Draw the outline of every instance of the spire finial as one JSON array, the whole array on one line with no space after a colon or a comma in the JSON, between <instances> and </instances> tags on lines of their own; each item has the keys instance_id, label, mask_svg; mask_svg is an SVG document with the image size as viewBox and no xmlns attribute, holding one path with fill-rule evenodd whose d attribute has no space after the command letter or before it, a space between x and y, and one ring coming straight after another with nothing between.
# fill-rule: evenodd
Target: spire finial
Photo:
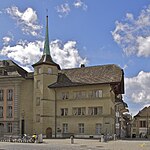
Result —
<instances>
[{"instance_id":1,"label":"spire finial","mask_svg":"<svg viewBox=\"0 0 150 150\"><path fill-rule=\"evenodd\" d=\"M48 27L48 14L46 17L46 30L45 39L44 48L43 55L50 55L49 41Z\"/></svg>"}]
</instances>

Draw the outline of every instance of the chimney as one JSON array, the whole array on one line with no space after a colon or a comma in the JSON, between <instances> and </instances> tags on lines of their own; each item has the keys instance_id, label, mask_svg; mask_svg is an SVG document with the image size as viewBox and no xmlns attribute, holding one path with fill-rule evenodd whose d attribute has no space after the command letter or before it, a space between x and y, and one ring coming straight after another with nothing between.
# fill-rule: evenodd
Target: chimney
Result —
<instances>
[{"instance_id":1,"label":"chimney","mask_svg":"<svg viewBox=\"0 0 150 150\"><path fill-rule=\"evenodd\" d=\"M85 64L81 64L80 67L83 68L85 67Z\"/></svg>"}]
</instances>

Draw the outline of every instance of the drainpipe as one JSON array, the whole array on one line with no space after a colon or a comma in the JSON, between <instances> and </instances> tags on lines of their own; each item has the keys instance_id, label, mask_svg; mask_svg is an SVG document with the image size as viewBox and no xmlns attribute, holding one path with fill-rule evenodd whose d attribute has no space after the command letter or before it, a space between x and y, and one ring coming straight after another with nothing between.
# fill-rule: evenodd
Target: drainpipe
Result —
<instances>
[{"instance_id":1,"label":"drainpipe","mask_svg":"<svg viewBox=\"0 0 150 150\"><path fill-rule=\"evenodd\" d=\"M55 139L57 136L57 105L56 94L56 90L54 88L55 94L55 103L54 101L55 105L55 112L54 117L55 121L54 119L55 129Z\"/></svg>"}]
</instances>

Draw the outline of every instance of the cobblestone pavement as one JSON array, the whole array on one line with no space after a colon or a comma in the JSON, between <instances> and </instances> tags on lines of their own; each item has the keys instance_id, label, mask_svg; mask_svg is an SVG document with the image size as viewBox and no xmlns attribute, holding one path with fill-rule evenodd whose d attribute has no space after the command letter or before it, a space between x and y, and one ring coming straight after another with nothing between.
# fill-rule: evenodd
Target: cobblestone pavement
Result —
<instances>
[{"instance_id":1,"label":"cobblestone pavement","mask_svg":"<svg viewBox=\"0 0 150 150\"><path fill-rule=\"evenodd\" d=\"M136 141L122 140L106 142L99 142L99 140L81 139L75 139L73 144L72 145L70 139L51 139L49 140L44 140L44 143L38 144L40 143L16 143L4 142L0 142L0 150L150 150L150 141Z\"/></svg>"}]
</instances>

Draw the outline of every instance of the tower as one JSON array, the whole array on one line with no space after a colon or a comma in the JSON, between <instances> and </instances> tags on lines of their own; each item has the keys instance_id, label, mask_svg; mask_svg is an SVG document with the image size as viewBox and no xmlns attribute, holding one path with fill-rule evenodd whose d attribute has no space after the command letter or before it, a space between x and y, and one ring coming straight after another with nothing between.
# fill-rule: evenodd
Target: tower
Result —
<instances>
[{"instance_id":1,"label":"tower","mask_svg":"<svg viewBox=\"0 0 150 150\"><path fill-rule=\"evenodd\" d=\"M44 49L43 54L40 60L36 63L32 65L34 68L34 89L33 108L33 132L37 132L35 133L39 134L38 132L45 134L50 137L56 131L55 126L55 92L53 89L49 89L48 86L49 85L57 81L58 75L58 73L60 69L59 65L55 63L52 59L50 52L49 42L48 23L48 16L46 16L46 32L45 36Z\"/></svg>"}]
</instances>

